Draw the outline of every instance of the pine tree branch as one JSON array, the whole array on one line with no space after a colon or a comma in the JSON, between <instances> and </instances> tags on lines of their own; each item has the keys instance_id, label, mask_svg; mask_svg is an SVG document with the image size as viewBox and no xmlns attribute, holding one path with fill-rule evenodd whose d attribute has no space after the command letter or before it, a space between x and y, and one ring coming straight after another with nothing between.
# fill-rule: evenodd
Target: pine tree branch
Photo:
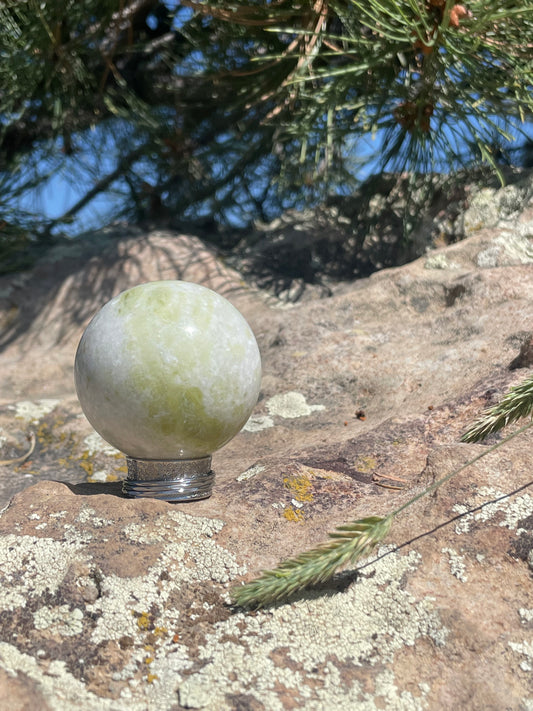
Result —
<instances>
[{"instance_id":1,"label":"pine tree branch","mask_svg":"<svg viewBox=\"0 0 533 711\"><path fill-rule=\"evenodd\" d=\"M109 186L123 175L143 154L146 150L146 146L140 146L132 151L121 159L115 169L102 178L76 203L63 214L48 225L48 231L57 224L66 223L72 220L75 215L98 195L106 190Z\"/></svg>"}]
</instances>

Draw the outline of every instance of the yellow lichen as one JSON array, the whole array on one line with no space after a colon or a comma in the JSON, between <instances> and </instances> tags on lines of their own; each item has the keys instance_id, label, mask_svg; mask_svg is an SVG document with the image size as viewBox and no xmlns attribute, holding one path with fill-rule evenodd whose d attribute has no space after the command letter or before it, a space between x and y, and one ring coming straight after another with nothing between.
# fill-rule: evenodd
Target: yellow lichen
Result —
<instances>
[{"instance_id":1,"label":"yellow lichen","mask_svg":"<svg viewBox=\"0 0 533 711\"><path fill-rule=\"evenodd\" d=\"M285 518L289 521L294 522L304 522L304 512L300 509L296 509L290 506L284 509L283 514Z\"/></svg>"},{"instance_id":2,"label":"yellow lichen","mask_svg":"<svg viewBox=\"0 0 533 711\"><path fill-rule=\"evenodd\" d=\"M149 615L150 614L142 612L137 619L137 624L140 630L148 630L150 626L151 622L151 620ZM135 611L132 613L135 614Z\"/></svg>"},{"instance_id":3,"label":"yellow lichen","mask_svg":"<svg viewBox=\"0 0 533 711\"><path fill-rule=\"evenodd\" d=\"M88 477L92 477L94 469L94 465L92 461L88 461L84 459L79 459L78 462L79 466L85 471Z\"/></svg>"},{"instance_id":4,"label":"yellow lichen","mask_svg":"<svg viewBox=\"0 0 533 711\"><path fill-rule=\"evenodd\" d=\"M312 483L306 475L300 475L296 476L288 476L283 479L284 487L289 490L295 500L302 503L313 501Z\"/></svg>"},{"instance_id":5,"label":"yellow lichen","mask_svg":"<svg viewBox=\"0 0 533 711\"><path fill-rule=\"evenodd\" d=\"M51 444L53 443L53 436L51 431L51 427L45 422L42 422L39 426L36 431L36 437L40 445L40 452L46 452Z\"/></svg>"},{"instance_id":6,"label":"yellow lichen","mask_svg":"<svg viewBox=\"0 0 533 711\"><path fill-rule=\"evenodd\" d=\"M369 456L364 456L356 461L355 466L356 470L360 472L367 473L372 471L376 468L378 463L375 457Z\"/></svg>"}]
</instances>

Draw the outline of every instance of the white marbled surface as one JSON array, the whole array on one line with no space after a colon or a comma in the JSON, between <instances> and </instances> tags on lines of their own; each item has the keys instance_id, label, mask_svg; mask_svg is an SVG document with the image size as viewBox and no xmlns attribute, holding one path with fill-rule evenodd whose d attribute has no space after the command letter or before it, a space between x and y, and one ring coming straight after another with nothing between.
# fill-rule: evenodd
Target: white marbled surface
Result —
<instances>
[{"instance_id":1,"label":"white marbled surface","mask_svg":"<svg viewBox=\"0 0 533 711\"><path fill-rule=\"evenodd\" d=\"M245 424L257 400L261 379L260 355L253 332L241 314L223 297L200 285L178 281L160 281L140 285L122 293L107 303L92 319L81 339L75 360L75 379L78 396L85 414L96 431L113 446L134 458L159 459L194 458L210 454L228 442Z\"/></svg>"}]
</instances>

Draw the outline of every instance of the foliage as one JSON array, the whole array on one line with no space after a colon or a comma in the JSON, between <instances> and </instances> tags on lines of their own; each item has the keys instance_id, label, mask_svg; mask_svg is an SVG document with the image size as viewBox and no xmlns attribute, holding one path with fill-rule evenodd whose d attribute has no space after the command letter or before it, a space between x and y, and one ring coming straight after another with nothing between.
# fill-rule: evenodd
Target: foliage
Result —
<instances>
[{"instance_id":1,"label":"foliage","mask_svg":"<svg viewBox=\"0 0 533 711\"><path fill-rule=\"evenodd\" d=\"M44 155L53 165L53 173L61 172L74 183L87 185L87 193L57 221L58 226L69 222L95 195L113 188L126 206L126 215L134 220L160 216L167 208L182 216L197 210L209 216L219 214L225 202L232 203L231 189L237 188L240 199L253 182L257 196L271 187L269 177L276 161L270 157L269 130L258 129L260 117L243 108L243 99L233 101L234 91L228 82L217 82L204 71L208 51L214 54L217 31L199 16L180 21L181 4L172 9L155 0L137 0L128 3L110 0L23 2L13 1L0 4L0 19L7 29L0 40L3 61L0 65L0 171L31 190L45 177L36 175L35 157ZM47 237L55 225L48 225L43 235Z\"/></svg>"},{"instance_id":2,"label":"foliage","mask_svg":"<svg viewBox=\"0 0 533 711\"><path fill-rule=\"evenodd\" d=\"M392 517L381 518L374 515L337 528L335 532L329 535L331 541L283 562L274 570L264 571L261 577L233 591L235 603L242 607L262 607L282 600L310 585L328 581L339 567L355 562L362 557L370 554L373 549L387 534L392 523Z\"/></svg>"},{"instance_id":3,"label":"foliage","mask_svg":"<svg viewBox=\"0 0 533 711\"><path fill-rule=\"evenodd\" d=\"M478 442L493 434L518 419L526 417L533 413L533 375L509 391L495 407L488 409L474 425L462 437L463 442Z\"/></svg>"},{"instance_id":4,"label":"foliage","mask_svg":"<svg viewBox=\"0 0 533 711\"><path fill-rule=\"evenodd\" d=\"M232 591L233 603L244 608L261 608L276 602L285 602L290 596L303 592L307 587L330 580L340 567L354 563L366 556L386 537L396 516L406 509L479 460L531 427L533 423L529 423L483 451L472 459L423 490L384 518L374 516L361 519L337 528L335 533L329 535L333 540L280 563L275 569L265 571L257 578L241 586L234 587ZM461 438L466 442L477 442L499 431L512 421L530 415L533 411L533 375L510 390L497 405L486 412L478 422Z\"/></svg>"},{"instance_id":5,"label":"foliage","mask_svg":"<svg viewBox=\"0 0 533 711\"><path fill-rule=\"evenodd\" d=\"M288 207L322 199L326 192L350 191L374 144L382 167L428 171L446 169L471 160L489 162L496 169L501 143L510 139L533 114L532 71L533 4L528 0L472 0L467 9L451 0L217 0L84 0L1 0L0 52L0 178L11 181L12 191L5 194L14 218L42 242L71 221L99 194L111 193L116 213L137 221L147 218L244 225L256 216L266 220ZM46 225L38 214L23 220L25 195L58 173L87 189L77 203Z\"/></svg>"}]
</instances>

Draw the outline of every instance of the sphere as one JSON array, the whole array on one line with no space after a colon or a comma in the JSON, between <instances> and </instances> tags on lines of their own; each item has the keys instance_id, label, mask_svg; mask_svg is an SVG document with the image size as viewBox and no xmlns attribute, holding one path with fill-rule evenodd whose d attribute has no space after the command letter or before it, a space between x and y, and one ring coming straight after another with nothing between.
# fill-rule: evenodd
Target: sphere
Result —
<instances>
[{"instance_id":1,"label":"sphere","mask_svg":"<svg viewBox=\"0 0 533 711\"><path fill-rule=\"evenodd\" d=\"M240 312L224 298L211 290L197 284L179 281L157 281L143 284L123 292L103 306L90 322L79 343L75 361L75 384L80 404L91 425L108 442L132 458L163 460L200 458L211 454L237 434L249 417L258 397L261 378L260 354L252 330Z\"/></svg>"}]
</instances>

